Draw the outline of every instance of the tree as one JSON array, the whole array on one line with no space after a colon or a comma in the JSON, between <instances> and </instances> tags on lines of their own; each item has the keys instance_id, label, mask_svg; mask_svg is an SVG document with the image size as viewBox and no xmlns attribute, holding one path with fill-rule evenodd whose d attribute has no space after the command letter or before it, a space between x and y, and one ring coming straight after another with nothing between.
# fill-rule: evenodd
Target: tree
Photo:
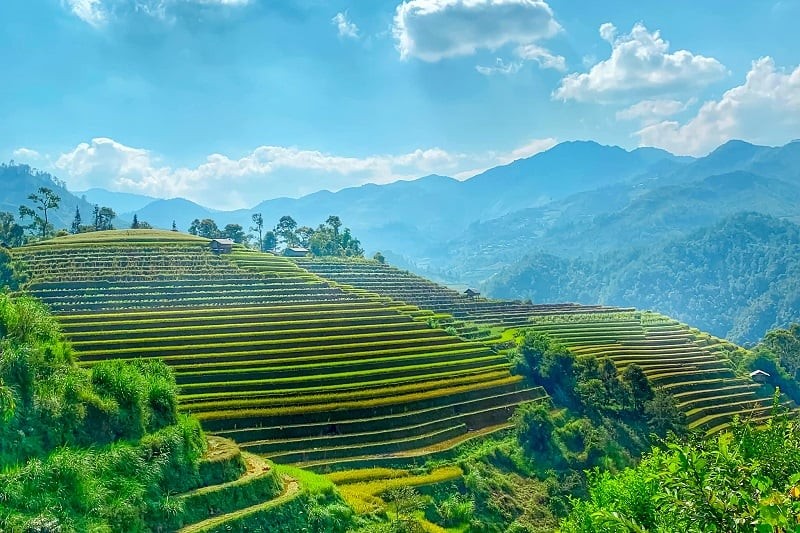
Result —
<instances>
[{"instance_id":1,"label":"tree","mask_svg":"<svg viewBox=\"0 0 800 533\"><path fill-rule=\"evenodd\" d=\"M134 214L133 221L131 227L131 229L139 229L140 227L137 214Z\"/></svg>"},{"instance_id":2,"label":"tree","mask_svg":"<svg viewBox=\"0 0 800 533\"><path fill-rule=\"evenodd\" d=\"M200 223L200 219L194 219L190 225L189 229L188 227L188 232L192 235L198 235Z\"/></svg>"},{"instance_id":3,"label":"tree","mask_svg":"<svg viewBox=\"0 0 800 533\"><path fill-rule=\"evenodd\" d=\"M517 437L520 443L525 449L536 452L545 452L552 446L552 435L555 428L555 424L547 406L544 402L535 402L520 405L514 413L513 420Z\"/></svg>"},{"instance_id":4,"label":"tree","mask_svg":"<svg viewBox=\"0 0 800 533\"><path fill-rule=\"evenodd\" d=\"M172 226L172 230L173 232L177 232L178 230L175 219L174 221L173 219Z\"/></svg>"},{"instance_id":5,"label":"tree","mask_svg":"<svg viewBox=\"0 0 800 533\"><path fill-rule=\"evenodd\" d=\"M13 214L8 212L0 212L0 242L12 247L22 246L25 242L24 227L16 223L16 220Z\"/></svg>"},{"instance_id":6,"label":"tree","mask_svg":"<svg viewBox=\"0 0 800 533\"><path fill-rule=\"evenodd\" d=\"M292 217L287 215L280 218L280 219L274 230L274 232L286 247L297 245L297 236L295 232L298 226L296 221Z\"/></svg>"},{"instance_id":7,"label":"tree","mask_svg":"<svg viewBox=\"0 0 800 533\"><path fill-rule=\"evenodd\" d=\"M58 208L62 199L50 189L46 187L40 187L37 192L29 195L28 199L34 203L34 207L43 215L34 217L35 213L29 209L26 212L26 216L30 216L34 219L35 223L40 229L42 238L46 238L52 227L49 221L49 211ZM20 208L20 214L22 217L22 208Z\"/></svg>"},{"instance_id":8,"label":"tree","mask_svg":"<svg viewBox=\"0 0 800 533\"><path fill-rule=\"evenodd\" d=\"M258 232L258 240L260 251L264 252L263 241L263 232L264 222L263 217L261 213L254 213L252 216L252 220L254 224L250 229L250 231Z\"/></svg>"},{"instance_id":9,"label":"tree","mask_svg":"<svg viewBox=\"0 0 800 533\"><path fill-rule=\"evenodd\" d=\"M212 219L207 218L200 221L198 221L195 234L205 238L212 239L220 237L221 233L215 221Z\"/></svg>"},{"instance_id":10,"label":"tree","mask_svg":"<svg viewBox=\"0 0 800 533\"><path fill-rule=\"evenodd\" d=\"M221 233L221 236L228 238L232 240L237 243L242 243L245 239L245 235L244 230L242 226L238 224L227 224Z\"/></svg>"},{"instance_id":11,"label":"tree","mask_svg":"<svg viewBox=\"0 0 800 533\"><path fill-rule=\"evenodd\" d=\"M627 386L631 395L634 409L641 411L644 407L645 403L654 398L654 393L650 383L642 368L634 363L626 366L622 374L622 380Z\"/></svg>"},{"instance_id":12,"label":"tree","mask_svg":"<svg viewBox=\"0 0 800 533\"><path fill-rule=\"evenodd\" d=\"M339 235L339 228L343 225L339 216L332 215L327 218L326 223L332 230L335 239L338 239Z\"/></svg>"},{"instance_id":13,"label":"tree","mask_svg":"<svg viewBox=\"0 0 800 533\"><path fill-rule=\"evenodd\" d=\"M264 235L263 240L261 246L261 251L272 251L276 248L277 244L277 239L276 234L272 231L267 231Z\"/></svg>"},{"instance_id":14,"label":"tree","mask_svg":"<svg viewBox=\"0 0 800 533\"><path fill-rule=\"evenodd\" d=\"M94 227L95 231L100 231L113 230L114 228L112 222L115 217L116 219L116 213L110 207L101 207L98 205L94 205Z\"/></svg>"},{"instance_id":15,"label":"tree","mask_svg":"<svg viewBox=\"0 0 800 533\"><path fill-rule=\"evenodd\" d=\"M386 262L385 256L379 251L374 254L373 259L374 260L381 264L385 264Z\"/></svg>"},{"instance_id":16,"label":"tree","mask_svg":"<svg viewBox=\"0 0 800 533\"><path fill-rule=\"evenodd\" d=\"M81 232L82 223L82 219L80 211L79 206L76 206L75 216L71 225L70 233L77 234Z\"/></svg>"},{"instance_id":17,"label":"tree","mask_svg":"<svg viewBox=\"0 0 800 533\"><path fill-rule=\"evenodd\" d=\"M425 508L425 504L424 500L414 488L409 486L401 486L389 489L386 493L386 499L390 502L394 517L392 521L394 531L406 533L415 533L418 531L422 531L421 527L415 517L415 514Z\"/></svg>"},{"instance_id":18,"label":"tree","mask_svg":"<svg viewBox=\"0 0 800 533\"><path fill-rule=\"evenodd\" d=\"M665 391L659 389L654 392L652 399L645 403L644 410L648 420L648 424L653 431L662 438L670 432L680 435L686 433L686 422L684 413L678 409L677 405L673 396Z\"/></svg>"},{"instance_id":19,"label":"tree","mask_svg":"<svg viewBox=\"0 0 800 533\"><path fill-rule=\"evenodd\" d=\"M314 235L315 231L314 229L308 226L302 226L297 229L295 233L299 244L304 247L308 247L310 242L310 238Z\"/></svg>"}]
</instances>

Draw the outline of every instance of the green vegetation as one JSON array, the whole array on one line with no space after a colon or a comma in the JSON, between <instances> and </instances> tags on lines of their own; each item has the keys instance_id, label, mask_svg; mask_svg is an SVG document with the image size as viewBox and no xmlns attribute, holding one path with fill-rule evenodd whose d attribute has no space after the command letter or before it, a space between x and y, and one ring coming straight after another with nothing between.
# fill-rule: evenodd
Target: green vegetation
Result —
<instances>
[{"instance_id":1,"label":"green vegetation","mask_svg":"<svg viewBox=\"0 0 800 533\"><path fill-rule=\"evenodd\" d=\"M653 450L638 466L616 473L596 471L591 479L588 499L573 501L574 507L561 526L561 530L579 533L622 532L695 532L716 531L797 532L800 515L800 426L797 419L781 415L770 419L765 428L759 428L748 422L735 423L731 430L713 438L683 444L671 442L665 450Z\"/></svg>"},{"instance_id":2,"label":"green vegetation","mask_svg":"<svg viewBox=\"0 0 800 533\"><path fill-rule=\"evenodd\" d=\"M116 530L137 531L148 529L148 521L158 521L163 513L171 513L166 495L171 491L182 490L198 476L197 464L206 443L196 421L177 415L176 383L167 367L155 361L137 364L105 363L88 371L75 366L71 349L62 339L57 324L44 307L32 298L0 295L0 412L0 466L4 467L0 479L0 529L7 531L30 531L40 529L64 531Z\"/></svg>"}]
</instances>

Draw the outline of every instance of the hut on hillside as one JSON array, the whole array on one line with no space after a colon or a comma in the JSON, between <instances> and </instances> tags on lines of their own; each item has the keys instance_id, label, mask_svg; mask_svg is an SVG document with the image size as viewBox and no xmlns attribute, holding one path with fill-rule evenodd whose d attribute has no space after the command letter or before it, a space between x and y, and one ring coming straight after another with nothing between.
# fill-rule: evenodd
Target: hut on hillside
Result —
<instances>
[{"instance_id":1,"label":"hut on hillside","mask_svg":"<svg viewBox=\"0 0 800 533\"><path fill-rule=\"evenodd\" d=\"M308 248L297 246L293 247L288 247L284 250L283 255L287 257L303 257L307 256L310 252Z\"/></svg>"},{"instance_id":2,"label":"hut on hillside","mask_svg":"<svg viewBox=\"0 0 800 533\"><path fill-rule=\"evenodd\" d=\"M471 298L475 298L479 296L480 296L480 292L477 291L471 288L468 288L468 289L464 291L464 293L467 297Z\"/></svg>"},{"instance_id":3,"label":"hut on hillside","mask_svg":"<svg viewBox=\"0 0 800 533\"><path fill-rule=\"evenodd\" d=\"M227 254L231 253L234 242L233 240L225 238L220 238L218 239L212 239L210 243L210 247L211 251L217 254Z\"/></svg>"},{"instance_id":4,"label":"hut on hillside","mask_svg":"<svg viewBox=\"0 0 800 533\"><path fill-rule=\"evenodd\" d=\"M768 381L770 377L770 374L764 371L758 369L750 373L750 376L752 380L758 383L764 383Z\"/></svg>"}]
</instances>

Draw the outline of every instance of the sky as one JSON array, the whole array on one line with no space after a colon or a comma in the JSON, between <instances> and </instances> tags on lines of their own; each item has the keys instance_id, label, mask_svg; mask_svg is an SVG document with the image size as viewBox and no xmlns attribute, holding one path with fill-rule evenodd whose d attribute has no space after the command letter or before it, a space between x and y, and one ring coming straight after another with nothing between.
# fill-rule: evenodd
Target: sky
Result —
<instances>
[{"instance_id":1,"label":"sky","mask_svg":"<svg viewBox=\"0 0 800 533\"><path fill-rule=\"evenodd\" d=\"M0 0L0 160L12 160L51 172L75 191L96 187L161 197L183 197L221 209L250 207L265 199L436 174L465 179L485 169L537 153L563 141L585 139L624 147L657 146L678 154L703 155L731 138L776 146L800 137L800 40L797 36L800 0L674 0L670 2L531 0Z\"/></svg>"}]
</instances>

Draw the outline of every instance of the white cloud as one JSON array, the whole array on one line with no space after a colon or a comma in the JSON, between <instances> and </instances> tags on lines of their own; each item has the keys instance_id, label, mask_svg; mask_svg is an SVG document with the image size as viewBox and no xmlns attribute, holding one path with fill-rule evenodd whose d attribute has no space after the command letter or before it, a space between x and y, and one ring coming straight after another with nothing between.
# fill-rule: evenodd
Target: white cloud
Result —
<instances>
[{"instance_id":1,"label":"white cloud","mask_svg":"<svg viewBox=\"0 0 800 533\"><path fill-rule=\"evenodd\" d=\"M518 47L515 54L523 60L536 62L542 68L554 69L563 72L567 70L565 58L563 56L555 55L542 47L534 44L527 44Z\"/></svg>"},{"instance_id":2,"label":"white cloud","mask_svg":"<svg viewBox=\"0 0 800 533\"><path fill-rule=\"evenodd\" d=\"M797 137L800 130L800 65L791 72L777 68L772 57L763 57L753 63L744 83L725 92L719 100L706 102L694 117L683 124L676 121L664 121L645 127L637 133L642 145L658 146L680 154L702 155L722 143L737 138L765 144L781 144Z\"/></svg>"},{"instance_id":3,"label":"white cloud","mask_svg":"<svg viewBox=\"0 0 800 533\"><path fill-rule=\"evenodd\" d=\"M511 62L507 63L501 58L496 58L496 63L492 66L487 66L477 65L476 69L480 74L488 76L496 74L503 74L508 75L517 73L522 67L522 62Z\"/></svg>"},{"instance_id":4,"label":"white cloud","mask_svg":"<svg viewBox=\"0 0 800 533\"><path fill-rule=\"evenodd\" d=\"M20 160L24 162L28 162L37 160L41 159L41 155L38 151L24 147L20 147L12 152L12 156L17 160Z\"/></svg>"},{"instance_id":5,"label":"white cloud","mask_svg":"<svg viewBox=\"0 0 800 533\"><path fill-rule=\"evenodd\" d=\"M415 57L424 61L435 62L448 57L471 55L480 49L496 50L506 44L527 44L555 35L561 28L555 19L552 10L544 0L407 0L397 6L394 19L393 32L402 60Z\"/></svg>"},{"instance_id":6,"label":"white cloud","mask_svg":"<svg viewBox=\"0 0 800 533\"><path fill-rule=\"evenodd\" d=\"M526 61L532 61L538 64L540 68L548 68L562 71L566 71L566 65L565 58L554 54L542 47L534 44L527 44L516 47L515 54L518 60L507 62L501 58L496 58L495 64L491 66L484 66L480 65L476 66L476 70L481 74L485 75L504 74L506 75L515 74L520 71Z\"/></svg>"},{"instance_id":7,"label":"white cloud","mask_svg":"<svg viewBox=\"0 0 800 533\"><path fill-rule=\"evenodd\" d=\"M616 113L617 120L640 120L647 123L659 120L676 114L682 111L692 104L696 100L692 99L687 104L677 100L661 99L644 100L633 105Z\"/></svg>"},{"instance_id":8,"label":"white cloud","mask_svg":"<svg viewBox=\"0 0 800 533\"><path fill-rule=\"evenodd\" d=\"M337 28L339 38L348 38L357 39L359 36L359 30L356 24L349 20L346 12L339 12L333 17L332 22Z\"/></svg>"},{"instance_id":9,"label":"white cloud","mask_svg":"<svg viewBox=\"0 0 800 533\"><path fill-rule=\"evenodd\" d=\"M726 68L716 59L694 54L684 49L669 53L670 43L662 38L659 31L649 32L643 24L637 22L629 34L618 36L616 27L611 23L602 24L599 31L602 38L611 44L612 50L609 58L596 64L587 73L573 73L563 78L561 84L553 93L554 98L563 100L592 101L612 101L645 94L666 94L684 91L688 88L703 87L726 76Z\"/></svg>"},{"instance_id":10,"label":"white cloud","mask_svg":"<svg viewBox=\"0 0 800 533\"><path fill-rule=\"evenodd\" d=\"M172 7L188 4L194 4L200 6L238 7L249 5L253 0L61 0L66 5L74 15L94 27L99 28L105 25L117 15L127 13L140 13L163 21L172 20L167 14Z\"/></svg>"},{"instance_id":11,"label":"white cloud","mask_svg":"<svg viewBox=\"0 0 800 533\"><path fill-rule=\"evenodd\" d=\"M103 0L66 0L66 4L74 15L78 17L85 22L93 26L98 27L105 23L108 15L103 7Z\"/></svg>"},{"instance_id":12,"label":"white cloud","mask_svg":"<svg viewBox=\"0 0 800 533\"><path fill-rule=\"evenodd\" d=\"M240 208L264 199L282 196L298 196L322 189L334 190L366 183L386 183L402 179L410 179L433 173L449 175L463 179L495 165L502 164L546 150L555 144L555 139L539 139L530 141L508 152L489 151L475 154L453 153L440 148L418 149L403 154L350 157L293 147L261 146L239 158L218 154L210 154L203 163L194 167L173 168L162 163L157 155L146 149L130 147L109 138L95 138L91 142L83 143L55 158L53 168L75 191L97 186L119 191L144 193L159 197L183 197L220 208Z\"/></svg>"}]
</instances>

